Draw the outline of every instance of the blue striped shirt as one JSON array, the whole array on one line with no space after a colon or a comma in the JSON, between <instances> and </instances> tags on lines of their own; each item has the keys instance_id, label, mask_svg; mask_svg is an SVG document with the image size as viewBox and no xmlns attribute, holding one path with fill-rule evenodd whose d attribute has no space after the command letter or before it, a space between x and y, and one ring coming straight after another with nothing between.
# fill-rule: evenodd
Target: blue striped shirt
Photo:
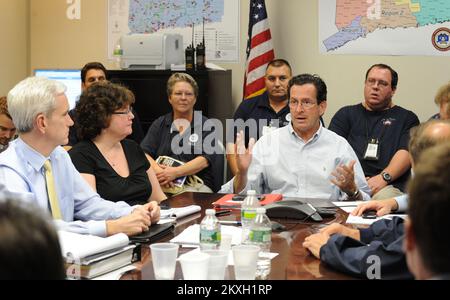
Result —
<instances>
[{"instance_id":1,"label":"blue striped shirt","mask_svg":"<svg viewBox=\"0 0 450 300\"><path fill-rule=\"evenodd\" d=\"M75 168L68 154L62 147L56 147L49 157L45 157L25 143L21 138L10 143L7 150L0 155L0 181L6 188L9 195L17 195L21 200L29 202L41 208L50 216L43 165L46 160L50 159L57 194L63 220L55 220L57 228L79 233L106 236L106 224L105 220L114 219L130 214L133 208L124 202L113 202L102 199L86 182Z\"/></svg>"}]
</instances>

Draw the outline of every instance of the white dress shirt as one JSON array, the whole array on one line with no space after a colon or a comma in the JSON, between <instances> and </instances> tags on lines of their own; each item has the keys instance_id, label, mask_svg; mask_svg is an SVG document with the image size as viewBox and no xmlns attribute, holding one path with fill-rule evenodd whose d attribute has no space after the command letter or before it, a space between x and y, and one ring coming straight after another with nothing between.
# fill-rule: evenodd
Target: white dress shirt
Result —
<instances>
[{"instance_id":1,"label":"white dress shirt","mask_svg":"<svg viewBox=\"0 0 450 300\"><path fill-rule=\"evenodd\" d=\"M321 126L309 141L305 141L296 134L291 124L273 131L267 135L262 136L256 143L253 149L252 161L247 174L248 181L246 186L242 192L252 189L260 193L278 193L288 197L317 198L335 200L345 200L348 196L329 180L334 177L330 174L341 164L348 165L351 160L357 161L354 167L356 185L362 194L364 200L369 200L371 192L356 154L346 140L333 132ZM221 192L226 193L233 193L233 179L222 187Z\"/></svg>"}]
</instances>

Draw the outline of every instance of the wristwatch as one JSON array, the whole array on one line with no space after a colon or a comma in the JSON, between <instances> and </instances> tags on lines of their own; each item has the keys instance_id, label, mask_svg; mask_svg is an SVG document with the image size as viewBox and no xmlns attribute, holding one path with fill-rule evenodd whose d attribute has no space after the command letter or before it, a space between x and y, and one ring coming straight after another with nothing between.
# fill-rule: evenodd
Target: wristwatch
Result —
<instances>
[{"instance_id":1,"label":"wristwatch","mask_svg":"<svg viewBox=\"0 0 450 300\"><path fill-rule=\"evenodd\" d=\"M359 196L360 192L360 191L357 187L355 191L355 192L351 194L352 195L347 194L349 199L355 199Z\"/></svg>"},{"instance_id":2,"label":"wristwatch","mask_svg":"<svg viewBox=\"0 0 450 300\"><path fill-rule=\"evenodd\" d=\"M381 174L382 178L388 183L390 183L392 180L392 178L390 174L384 171Z\"/></svg>"}]
</instances>

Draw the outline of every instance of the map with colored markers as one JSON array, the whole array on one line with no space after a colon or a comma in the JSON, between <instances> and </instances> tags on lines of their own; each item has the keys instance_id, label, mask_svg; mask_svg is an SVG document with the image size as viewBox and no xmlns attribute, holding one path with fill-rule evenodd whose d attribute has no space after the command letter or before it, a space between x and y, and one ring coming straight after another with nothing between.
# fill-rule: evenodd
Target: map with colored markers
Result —
<instances>
[{"instance_id":1,"label":"map with colored markers","mask_svg":"<svg viewBox=\"0 0 450 300\"><path fill-rule=\"evenodd\" d=\"M114 50L121 36L129 34L175 33L183 35L183 49L192 43L196 45L205 40L207 61L226 62L239 62L240 7L239 0L108 0L108 57L113 60Z\"/></svg>"},{"instance_id":2,"label":"map with colored markers","mask_svg":"<svg viewBox=\"0 0 450 300\"><path fill-rule=\"evenodd\" d=\"M206 23L221 22L224 15L224 0L168 0L164 1L158 0L130 0L129 27L132 33L149 33L156 32L162 29L171 28L184 28L193 24L201 25L204 19Z\"/></svg>"},{"instance_id":3,"label":"map with colored markers","mask_svg":"<svg viewBox=\"0 0 450 300\"><path fill-rule=\"evenodd\" d=\"M319 46L322 53L351 54L405 55L450 55L450 0L319 0Z\"/></svg>"}]
</instances>

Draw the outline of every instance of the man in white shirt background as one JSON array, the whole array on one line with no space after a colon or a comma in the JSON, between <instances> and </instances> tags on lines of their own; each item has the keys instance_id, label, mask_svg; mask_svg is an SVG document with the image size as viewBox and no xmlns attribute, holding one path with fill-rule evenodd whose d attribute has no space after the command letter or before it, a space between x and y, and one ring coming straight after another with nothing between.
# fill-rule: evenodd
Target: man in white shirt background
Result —
<instances>
[{"instance_id":1,"label":"man in white shirt background","mask_svg":"<svg viewBox=\"0 0 450 300\"><path fill-rule=\"evenodd\" d=\"M254 139L250 140L248 149L245 148L242 132L237 135L236 159L238 171L233 179L222 187L222 192L244 192L250 189L255 190L259 193L278 193L286 196L310 198L318 198L334 200L353 199L370 199L370 189L367 184L360 164L354 151L345 139L330 131L321 125L320 118L325 112L327 105L327 86L318 75L303 74L293 77L290 81L288 87L289 108L292 119L291 123L283 128L277 129L261 137L255 145Z\"/></svg>"}]
</instances>

